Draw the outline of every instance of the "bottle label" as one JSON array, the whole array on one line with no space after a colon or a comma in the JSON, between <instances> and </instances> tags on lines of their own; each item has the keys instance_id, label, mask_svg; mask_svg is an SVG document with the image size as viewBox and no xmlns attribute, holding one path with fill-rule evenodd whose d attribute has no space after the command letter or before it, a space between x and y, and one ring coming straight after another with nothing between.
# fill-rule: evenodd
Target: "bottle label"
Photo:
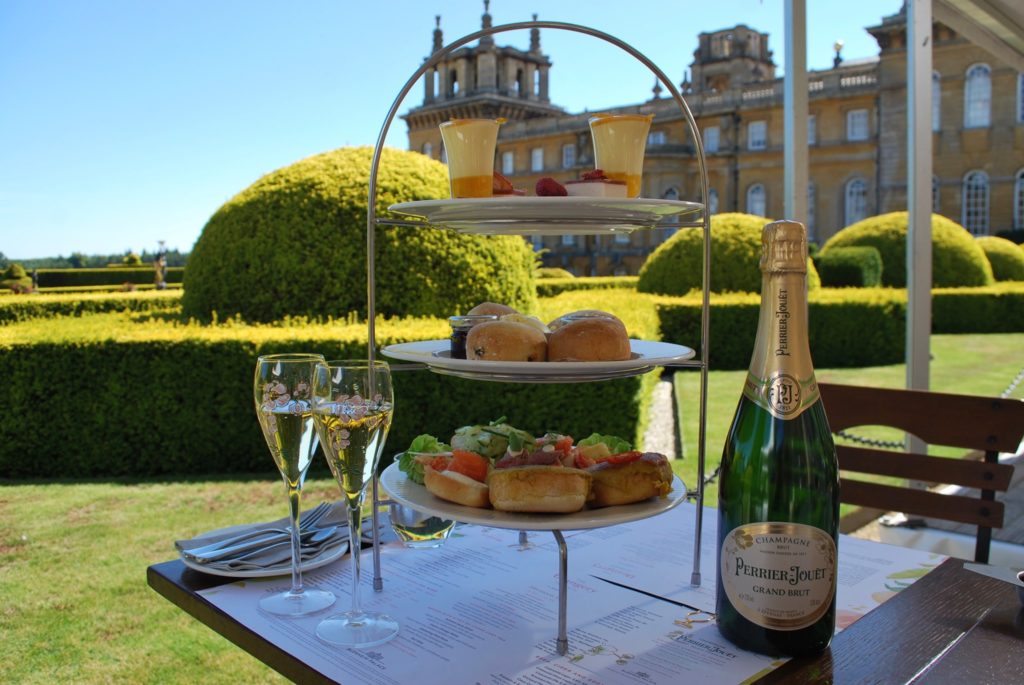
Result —
<instances>
[{"instance_id":1,"label":"bottle label","mask_svg":"<svg viewBox=\"0 0 1024 685\"><path fill-rule=\"evenodd\" d=\"M743 393L750 401L767 411L775 417L784 420L796 418L820 398L820 392L812 370L810 377L802 379L783 371L778 371L765 378L760 378L752 373L748 372L744 386Z\"/></svg>"},{"instance_id":2,"label":"bottle label","mask_svg":"<svg viewBox=\"0 0 1024 685\"><path fill-rule=\"evenodd\" d=\"M728 534L723 542L721 554L721 580L726 595L737 612L748 620L766 629L789 631L811 626L829 610L836 589L836 545L831 535L818 528L803 524L780 522L764 522L739 526Z\"/></svg>"}]
</instances>

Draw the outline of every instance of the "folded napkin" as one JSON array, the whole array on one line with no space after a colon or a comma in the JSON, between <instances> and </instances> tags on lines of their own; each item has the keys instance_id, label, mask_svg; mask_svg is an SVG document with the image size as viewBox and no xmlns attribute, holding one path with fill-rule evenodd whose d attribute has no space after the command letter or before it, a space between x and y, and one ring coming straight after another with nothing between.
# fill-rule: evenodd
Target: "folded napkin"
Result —
<instances>
[{"instance_id":1,"label":"folded napkin","mask_svg":"<svg viewBox=\"0 0 1024 685\"><path fill-rule=\"evenodd\" d=\"M206 568L235 571L269 569L280 566L285 571L290 567L291 557L290 542L277 539L264 548L243 552L237 557L221 559L203 564ZM315 524L318 529L337 525L337 530L329 537L315 544L305 541L301 549L301 559L303 563L335 551L342 545L347 545L349 536L346 506L340 502L330 504L330 510ZM286 529L290 524L290 519L286 517L273 521L233 526L203 533L192 538L174 541L175 547L180 552L195 549L246 533L262 530ZM372 542L372 518L365 516L362 528L362 543ZM379 519L382 532L387 528L388 522L386 515L382 514Z\"/></svg>"}]
</instances>

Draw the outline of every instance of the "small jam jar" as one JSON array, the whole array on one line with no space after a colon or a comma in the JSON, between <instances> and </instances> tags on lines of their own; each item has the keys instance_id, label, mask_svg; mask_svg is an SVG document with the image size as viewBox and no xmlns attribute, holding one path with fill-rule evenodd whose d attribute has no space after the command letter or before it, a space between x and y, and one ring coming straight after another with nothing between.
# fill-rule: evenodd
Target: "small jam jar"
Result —
<instances>
[{"instance_id":1,"label":"small jam jar","mask_svg":"<svg viewBox=\"0 0 1024 685\"><path fill-rule=\"evenodd\" d=\"M466 343L469 330L474 326L481 323L498 320L498 315L466 315L462 316L451 316L448 320L452 330L450 341L450 357L453 359L466 359Z\"/></svg>"}]
</instances>

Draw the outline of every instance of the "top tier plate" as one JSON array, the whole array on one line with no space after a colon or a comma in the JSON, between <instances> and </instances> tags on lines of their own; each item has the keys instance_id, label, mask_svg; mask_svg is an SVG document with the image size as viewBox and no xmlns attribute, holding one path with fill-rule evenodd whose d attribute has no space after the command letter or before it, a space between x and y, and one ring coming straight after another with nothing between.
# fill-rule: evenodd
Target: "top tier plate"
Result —
<instances>
[{"instance_id":1,"label":"top tier plate","mask_svg":"<svg viewBox=\"0 0 1024 685\"><path fill-rule=\"evenodd\" d=\"M394 204L389 207L390 212L419 219L431 225L466 233L482 234L545 235L627 233L635 230L677 226L701 221L703 205L692 202L645 198L623 199L580 197L535 197L508 196L500 197L418 201Z\"/></svg>"}]
</instances>

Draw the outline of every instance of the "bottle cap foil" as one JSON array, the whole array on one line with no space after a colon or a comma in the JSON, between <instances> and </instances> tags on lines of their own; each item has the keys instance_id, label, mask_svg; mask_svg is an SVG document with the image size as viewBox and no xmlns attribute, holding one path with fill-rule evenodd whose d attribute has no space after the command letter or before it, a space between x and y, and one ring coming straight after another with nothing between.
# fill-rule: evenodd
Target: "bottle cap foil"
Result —
<instances>
[{"instance_id":1,"label":"bottle cap foil","mask_svg":"<svg viewBox=\"0 0 1024 685\"><path fill-rule=\"evenodd\" d=\"M806 230L800 222L780 220L768 224L764 227L762 235L762 255L760 263L761 270L766 273L779 272L794 272L807 273L807 249Z\"/></svg>"}]
</instances>

